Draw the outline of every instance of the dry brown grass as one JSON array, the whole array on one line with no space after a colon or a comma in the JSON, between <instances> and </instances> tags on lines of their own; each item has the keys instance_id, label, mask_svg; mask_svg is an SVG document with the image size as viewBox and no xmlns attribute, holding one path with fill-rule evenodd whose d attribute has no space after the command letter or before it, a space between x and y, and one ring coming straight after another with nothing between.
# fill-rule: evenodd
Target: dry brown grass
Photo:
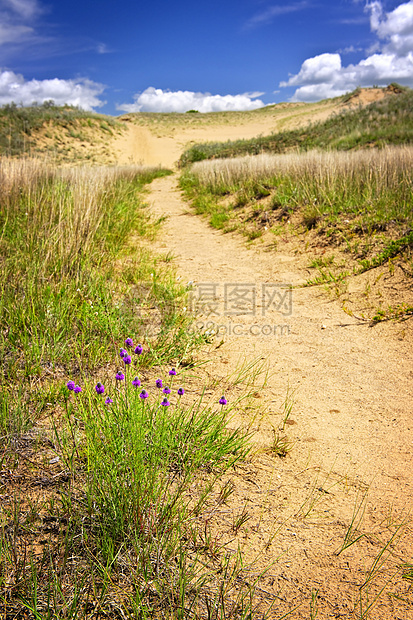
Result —
<instances>
[{"instance_id":1,"label":"dry brown grass","mask_svg":"<svg viewBox=\"0 0 413 620\"><path fill-rule=\"evenodd\" d=\"M88 255L91 243L107 214L102 204L113 199L115 184L121 180L131 181L151 169L140 166L113 166L60 168L37 159L18 159L0 158L0 199L6 210L6 218L15 217L22 212L22 201L24 201L25 215L30 221L26 243L34 247L37 239L41 237L44 243L43 254L44 266L54 261L57 255L69 271L72 263L81 255ZM30 239L30 232L35 236Z\"/></svg>"},{"instance_id":2,"label":"dry brown grass","mask_svg":"<svg viewBox=\"0 0 413 620\"><path fill-rule=\"evenodd\" d=\"M198 179L201 184L215 191L223 187L229 187L248 182L261 182L275 176L287 175L294 178L309 179L323 184L328 192L341 179L343 183L356 177L365 176L379 191L384 186L394 188L400 183L400 173L409 187L413 188L411 172L413 168L413 147L389 147L381 150L366 150L354 152L326 152L312 151L305 153L273 154L265 154L235 158L204 161L193 164L191 171Z\"/></svg>"}]
</instances>

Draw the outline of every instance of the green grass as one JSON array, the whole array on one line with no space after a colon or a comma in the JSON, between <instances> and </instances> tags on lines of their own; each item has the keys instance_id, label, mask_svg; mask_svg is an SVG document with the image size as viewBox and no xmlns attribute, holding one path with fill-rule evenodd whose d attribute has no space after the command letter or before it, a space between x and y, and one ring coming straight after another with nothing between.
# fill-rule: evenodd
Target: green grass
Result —
<instances>
[{"instance_id":1,"label":"green grass","mask_svg":"<svg viewBox=\"0 0 413 620\"><path fill-rule=\"evenodd\" d=\"M405 89L400 94L390 95L379 101L356 109L344 110L333 115L325 121L312 124L301 129L280 132L267 136L262 136L246 140L229 141L224 143L207 143L197 144L186 150L180 158L181 167L206 159L227 158L259 154L264 152L283 153L295 150L306 151L314 149L349 150L370 146L382 147L386 145L413 144L413 90Z\"/></svg>"}]
</instances>

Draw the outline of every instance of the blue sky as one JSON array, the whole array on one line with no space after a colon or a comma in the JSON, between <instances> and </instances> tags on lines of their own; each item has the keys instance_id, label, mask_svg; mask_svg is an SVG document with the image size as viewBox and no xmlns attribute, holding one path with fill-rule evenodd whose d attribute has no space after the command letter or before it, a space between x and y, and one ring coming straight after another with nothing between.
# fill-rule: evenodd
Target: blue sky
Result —
<instances>
[{"instance_id":1,"label":"blue sky","mask_svg":"<svg viewBox=\"0 0 413 620\"><path fill-rule=\"evenodd\" d=\"M342 94L359 86L385 85L394 81L413 87L413 1L380 0L295 0L287 3L280 0L154 0L150 1L100 0L76 2L63 0L0 0L0 105L13 101L25 105L52 99L58 104L69 103L113 115L134 111L184 111L188 109L207 111L252 109L282 101L313 101Z\"/></svg>"}]
</instances>

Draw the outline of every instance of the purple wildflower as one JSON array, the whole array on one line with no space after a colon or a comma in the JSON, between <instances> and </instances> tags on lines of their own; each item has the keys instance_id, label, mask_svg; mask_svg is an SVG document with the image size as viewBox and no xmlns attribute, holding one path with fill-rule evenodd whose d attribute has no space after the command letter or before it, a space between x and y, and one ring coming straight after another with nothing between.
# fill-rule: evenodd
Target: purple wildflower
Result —
<instances>
[{"instance_id":1,"label":"purple wildflower","mask_svg":"<svg viewBox=\"0 0 413 620\"><path fill-rule=\"evenodd\" d=\"M165 397L161 403L162 406L169 406L170 404L170 403L166 397Z\"/></svg>"},{"instance_id":2,"label":"purple wildflower","mask_svg":"<svg viewBox=\"0 0 413 620\"><path fill-rule=\"evenodd\" d=\"M97 394L103 394L105 390L105 389L102 383L98 382L95 387Z\"/></svg>"},{"instance_id":3,"label":"purple wildflower","mask_svg":"<svg viewBox=\"0 0 413 620\"><path fill-rule=\"evenodd\" d=\"M137 355L141 355L143 351L143 347L139 344L135 349L135 351L134 351Z\"/></svg>"},{"instance_id":4,"label":"purple wildflower","mask_svg":"<svg viewBox=\"0 0 413 620\"><path fill-rule=\"evenodd\" d=\"M113 403L113 400L112 399L108 397L107 399L106 397L105 404L108 405L109 405Z\"/></svg>"},{"instance_id":5,"label":"purple wildflower","mask_svg":"<svg viewBox=\"0 0 413 620\"><path fill-rule=\"evenodd\" d=\"M70 380L69 380L66 385L67 388L71 391L73 391L75 387L75 385L74 381Z\"/></svg>"},{"instance_id":6,"label":"purple wildflower","mask_svg":"<svg viewBox=\"0 0 413 620\"><path fill-rule=\"evenodd\" d=\"M141 386L141 382L138 377L135 377L133 381L132 380L132 384L134 387L138 387Z\"/></svg>"},{"instance_id":7,"label":"purple wildflower","mask_svg":"<svg viewBox=\"0 0 413 620\"><path fill-rule=\"evenodd\" d=\"M219 401L219 405L220 404L223 406L227 404L227 401L225 397L223 396L222 396Z\"/></svg>"},{"instance_id":8,"label":"purple wildflower","mask_svg":"<svg viewBox=\"0 0 413 620\"><path fill-rule=\"evenodd\" d=\"M180 387L182 388L179 388L177 392L179 396L180 396L184 395L185 391L184 388Z\"/></svg>"},{"instance_id":9,"label":"purple wildflower","mask_svg":"<svg viewBox=\"0 0 413 620\"><path fill-rule=\"evenodd\" d=\"M173 368L169 371L169 375L172 376L176 376L177 373L176 372L175 368Z\"/></svg>"},{"instance_id":10,"label":"purple wildflower","mask_svg":"<svg viewBox=\"0 0 413 620\"><path fill-rule=\"evenodd\" d=\"M156 387L158 388L162 388L163 386L162 381L161 379L157 379L156 382Z\"/></svg>"},{"instance_id":11,"label":"purple wildflower","mask_svg":"<svg viewBox=\"0 0 413 620\"><path fill-rule=\"evenodd\" d=\"M75 385L74 389L74 393L77 393L75 394L82 392L82 390L80 386L79 385Z\"/></svg>"},{"instance_id":12,"label":"purple wildflower","mask_svg":"<svg viewBox=\"0 0 413 620\"><path fill-rule=\"evenodd\" d=\"M130 338L126 338L125 343L126 346L131 348L132 346L133 348L133 340Z\"/></svg>"},{"instance_id":13,"label":"purple wildflower","mask_svg":"<svg viewBox=\"0 0 413 620\"><path fill-rule=\"evenodd\" d=\"M124 361L125 365L130 365L131 363L131 357L129 355L125 355L123 358L123 363Z\"/></svg>"},{"instance_id":14,"label":"purple wildflower","mask_svg":"<svg viewBox=\"0 0 413 620\"><path fill-rule=\"evenodd\" d=\"M140 398L143 400L147 398L148 398L149 394L148 393L146 390L142 390L142 392L140 394Z\"/></svg>"},{"instance_id":15,"label":"purple wildflower","mask_svg":"<svg viewBox=\"0 0 413 620\"><path fill-rule=\"evenodd\" d=\"M171 391L169 387L167 386L165 386L164 390L163 388L163 393L167 395L171 393Z\"/></svg>"},{"instance_id":16,"label":"purple wildflower","mask_svg":"<svg viewBox=\"0 0 413 620\"><path fill-rule=\"evenodd\" d=\"M121 348L120 351L120 357L123 358L127 355L127 351L123 348Z\"/></svg>"},{"instance_id":17,"label":"purple wildflower","mask_svg":"<svg viewBox=\"0 0 413 620\"><path fill-rule=\"evenodd\" d=\"M120 371L116 374L115 378L117 381L121 381L125 379L125 375Z\"/></svg>"}]
</instances>

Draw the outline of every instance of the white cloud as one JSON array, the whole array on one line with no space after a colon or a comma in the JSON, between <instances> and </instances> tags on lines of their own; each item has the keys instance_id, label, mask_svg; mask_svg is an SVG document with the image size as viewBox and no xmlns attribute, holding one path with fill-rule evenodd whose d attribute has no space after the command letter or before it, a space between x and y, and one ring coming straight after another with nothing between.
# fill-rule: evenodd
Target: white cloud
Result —
<instances>
[{"instance_id":1,"label":"white cloud","mask_svg":"<svg viewBox=\"0 0 413 620\"><path fill-rule=\"evenodd\" d=\"M341 56L342 55L350 54L358 52L363 51L362 48L358 47L357 48L352 45L351 45L344 48L338 50L338 52Z\"/></svg>"},{"instance_id":2,"label":"white cloud","mask_svg":"<svg viewBox=\"0 0 413 620\"><path fill-rule=\"evenodd\" d=\"M0 23L0 46L8 43L12 43L14 44L20 41L30 38L34 33L33 28L27 26L15 24L8 24Z\"/></svg>"},{"instance_id":3,"label":"white cloud","mask_svg":"<svg viewBox=\"0 0 413 620\"><path fill-rule=\"evenodd\" d=\"M244 28L249 29L253 28L270 23L274 20L275 17L293 12L296 12L304 9L308 7L308 2L305 0L299 2L280 5L276 5L272 6L261 12L254 15L251 19L247 21Z\"/></svg>"},{"instance_id":4,"label":"white cloud","mask_svg":"<svg viewBox=\"0 0 413 620\"><path fill-rule=\"evenodd\" d=\"M106 103L98 98L103 92L105 87L103 85L84 78L67 80L58 79L58 78L43 80L25 80L23 76L10 71L5 70L0 72L0 105L14 102L18 104L31 105L34 101L41 103L45 101L52 100L58 105L62 105L66 104L78 106L86 110L91 110L102 106Z\"/></svg>"},{"instance_id":5,"label":"white cloud","mask_svg":"<svg viewBox=\"0 0 413 620\"><path fill-rule=\"evenodd\" d=\"M106 54L110 53L110 51L107 45L103 43L99 43L96 48L97 53L100 54Z\"/></svg>"},{"instance_id":6,"label":"white cloud","mask_svg":"<svg viewBox=\"0 0 413 620\"><path fill-rule=\"evenodd\" d=\"M396 9L386 15L385 19L380 19L381 15L380 11L378 11L379 18L373 17L372 11L371 24L372 30L377 32L380 39L387 39L387 44L383 46L384 51L398 55L403 55L407 54L413 50L413 1L399 5Z\"/></svg>"},{"instance_id":7,"label":"white cloud","mask_svg":"<svg viewBox=\"0 0 413 620\"><path fill-rule=\"evenodd\" d=\"M365 9L370 15L370 25L372 32L376 33L378 40L370 49L367 57L356 64L342 65L340 53L327 53L311 58L304 61L298 74L290 76L289 80L280 83L281 87L298 86L291 101L314 101L325 98L338 96L354 89L358 86L370 86L374 84L385 85L393 81L398 81L413 88L413 0L401 4L391 12L384 13L381 1L375 0L366 3Z\"/></svg>"},{"instance_id":8,"label":"white cloud","mask_svg":"<svg viewBox=\"0 0 413 620\"><path fill-rule=\"evenodd\" d=\"M208 112L225 111L250 110L256 109L266 105L261 100L255 98L265 93L248 93L236 95L212 95L208 93L204 93L188 91L173 91L158 89L150 87L141 93L134 95L134 103L129 104L125 103L117 105L117 109L126 112L175 112L182 113L194 109L204 113Z\"/></svg>"},{"instance_id":9,"label":"white cloud","mask_svg":"<svg viewBox=\"0 0 413 620\"><path fill-rule=\"evenodd\" d=\"M4 9L6 12L10 11L26 19L31 18L35 15L41 12L41 8L37 0L0 0L0 9Z\"/></svg>"},{"instance_id":10,"label":"white cloud","mask_svg":"<svg viewBox=\"0 0 413 620\"><path fill-rule=\"evenodd\" d=\"M0 45L11 43L16 44L22 41L26 41L34 37L35 33L33 24L37 17L42 11L42 9L37 0L0 0Z\"/></svg>"},{"instance_id":11,"label":"white cloud","mask_svg":"<svg viewBox=\"0 0 413 620\"><path fill-rule=\"evenodd\" d=\"M296 76L292 76L288 82L281 82L280 86L293 86L303 84L316 84L329 83L333 80L335 75L341 70L341 58L338 53L332 54L326 53L315 57L307 59L302 65L300 72Z\"/></svg>"}]
</instances>

